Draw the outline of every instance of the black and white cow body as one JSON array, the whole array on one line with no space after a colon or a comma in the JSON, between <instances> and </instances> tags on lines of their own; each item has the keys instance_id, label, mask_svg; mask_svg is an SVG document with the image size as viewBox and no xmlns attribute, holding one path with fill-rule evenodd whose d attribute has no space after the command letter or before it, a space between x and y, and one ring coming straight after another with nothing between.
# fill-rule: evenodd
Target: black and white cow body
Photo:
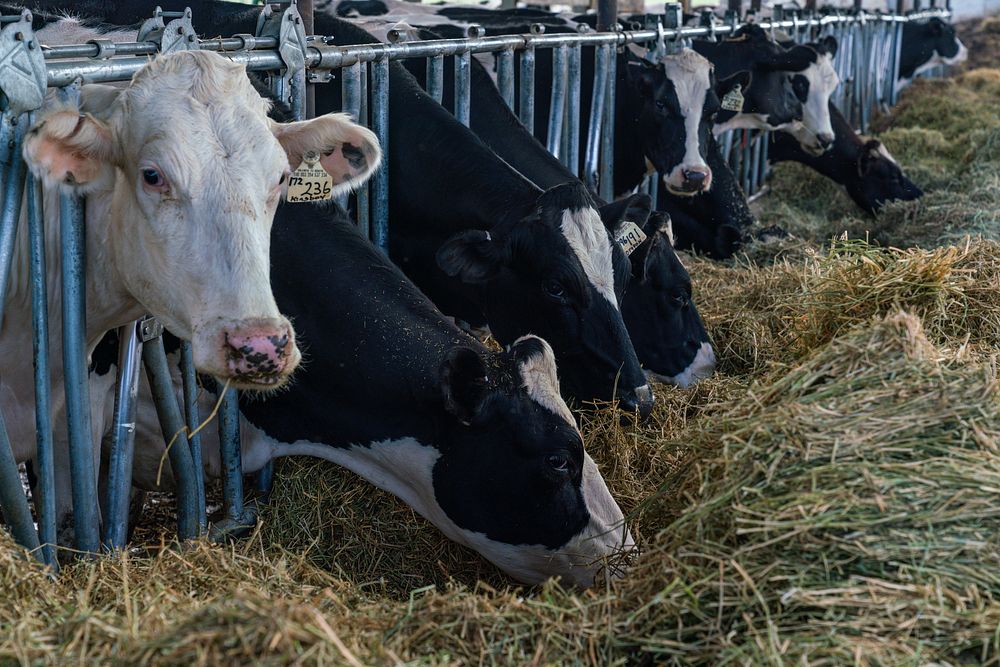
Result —
<instances>
[{"instance_id":1,"label":"black and white cow body","mask_svg":"<svg viewBox=\"0 0 1000 667\"><path fill-rule=\"evenodd\" d=\"M713 372L715 358L711 343L692 298L690 278L674 251L669 230L669 217L650 213L649 199L644 195L633 195L622 202L602 203L600 211L603 222L615 238L619 237L625 221L638 225L648 237L630 256L632 271L622 302L623 316L639 359L649 375L660 381L686 387ZM548 188L578 182L575 175L545 149L524 127L503 100L483 66L474 60L471 67L471 127L483 141L503 159L538 186ZM446 108L454 104L454 78L445 77L442 102ZM423 61L404 61L416 79L422 83L426 73ZM423 30L420 38L429 39L436 36Z\"/></svg>"},{"instance_id":2,"label":"black and white cow body","mask_svg":"<svg viewBox=\"0 0 1000 667\"><path fill-rule=\"evenodd\" d=\"M784 132L773 133L768 157L771 162L795 161L807 165L841 185L860 208L871 214L875 213L885 204L891 201L910 201L923 196L922 190L905 176L898 164L879 141L874 139L866 140L858 135L840 111L831 102L830 111L836 139L832 147L820 156L815 156L804 151L796 140Z\"/></svg>"},{"instance_id":3,"label":"black and white cow body","mask_svg":"<svg viewBox=\"0 0 1000 667\"><path fill-rule=\"evenodd\" d=\"M501 353L491 352L444 317L396 266L359 234L355 225L333 205L282 204L277 211L271 242L271 281L278 305L295 321L306 359L289 388L266 397L240 396L244 473L251 473L281 456L313 456L343 466L403 500L452 539L473 549L520 581L533 584L557 575L573 585L590 586L608 558L631 549L633 542L620 511L593 461L584 451L582 438L560 393L553 354L543 339L525 335ZM163 445L149 400L141 402L133 480L140 489L155 490ZM221 476L217 439L206 428L202 444L208 476ZM206 395L202 407L207 414L216 398Z\"/></svg>"},{"instance_id":4,"label":"black and white cow body","mask_svg":"<svg viewBox=\"0 0 1000 667\"><path fill-rule=\"evenodd\" d=\"M899 87L907 85L919 74L939 65L955 65L966 60L968 56L967 49L957 36L954 26L938 18L932 18L926 22L908 22L903 25L900 50Z\"/></svg>"}]
</instances>

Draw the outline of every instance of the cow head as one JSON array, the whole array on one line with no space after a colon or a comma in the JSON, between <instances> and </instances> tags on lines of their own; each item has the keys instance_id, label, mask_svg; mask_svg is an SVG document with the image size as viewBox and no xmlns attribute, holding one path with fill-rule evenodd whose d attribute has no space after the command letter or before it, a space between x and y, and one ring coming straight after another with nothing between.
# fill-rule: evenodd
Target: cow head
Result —
<instances>
[{"instance_id":1,"label":"cow head","mask_svg":"<svg viewBox=\"0 0 1000 667\"><path fill-rule=\"evenodd\" d=\"M631 224L639 227L646 238L630 251L631 277L628 289L622 301L622 314L638 355L650 378L686 388L714 372L715 355L708 335L692 298L691 279L675 252L670 217L666 213L650 211L650 198L646 195L633 195L602 207L600 214L616 239L623 238Z\"/></svg>"},{"instance_id":2,"label":"cow head","mask_svg":"<svg viewBox=\"0 0 1000 667\"><path fill-rule=\"evenodd\" d=\"M530 335L516 340L505 353L488 355L467 347L452 348L443 360L440 373L444 407L454 418L430 473L409 475L410 483L429 483L433 488L419 495L433 498L433 507L417 508L451 538L472 547L509 574L526 583L538 583L554 575L583 588L591 585L608 556L631 550L633 543L621 512L592 459L585 453L582 438L560 393L553 352L544 340Z\"/></svg>"},{"instance_id":3,"label":"cow head","mask_svg":"<svg viewBox=\"0 0 1000 667\"><path fill-rule=\"evenodd\" d=\"M652 409L653 398L624 325L619 308L620 290L628 278L628 262L605 228L587 190L579 181L555 187L541 195L533 215L489 231L466 231L448 240L437 252L437 264L449 276L479 288L491 331L505 345L528 332L541 335L551 344L559 360L562 383L569 395L585 401L618 399L623 408L646 414Z\"/></svg>"},{"instance_id":4,"label":"cow head","mask_svg":"<svg viewBox=\"0 0 1000 667\"><path fill-rule=\"evenodd\" d=\"M857 178L850 178L845 184L848 193L859 206L870 213L875 213L886 203L892 201L908 201L920 198L923 194L922 190L906 177L895 160L878 140L873 139L866 141L857 159Z\"/></svg>"},{"instance_id":5,"label":"cow head","mask_svg":"<svg viewBox=\"0 0 1000 667\"><path fill-rule=\"evenodd\" d=\"M715 81L711 63L692 49L683 49L677 53L663 57L655 65L633 56L628 65L628 76L641 101L637 115L641 133L645 139L646 157L663 176L666 185L672 193L687 196L695 195L710 190L713 173L707 163L708 138L716 114L720 108L720 98L739 84L744 90L749 86L750 74L744 70L721 82Z\"/></svg>"},{"instance_id":6,"label":"cow head","mask_svg":"<svg viewBox=\"0 0 1000 667\"><path fill-rule=\"evenodd\" d=\"M800 72L788 75L793 91L803 106L803 116L801 124L797 124L786 130L795 137L806 152L817 156L822 154L833 144L835 137L829 110L829 102L832 94L841 81L833 65L833 61L837 48L837 43L835 37L827 36L817 42L806 45L798 45L789 49L791 57L800 57L810 59L811 63L807 68Z\"/></svg>"},{"instance_id":7,"label":"cow head","mask_svg":"<svg viewBox=\"0 0 1000 667\"><path fill-rule=\"evenodd\" d=\"M924 23L907 22L903 27L899 72L900 76L900 85L906 85L914 76L938 65L954 65L965 61L969 55L967 49L959 39L953 26L936 17Z\"/></svg>"},{"instance_id":8,"label":"cow head","mask_svg":"<svg viewBox=\"0 0 1000 667\"><path fill-rule=\"evenodd\" d=\"M275 124L267 118L268 104L253 88L243 67L213 52L191 51L157 57L139 71L126 88L84 87L82 107L56 110L43 116L27 137L24 151L28 164L48 185L90 194L88 234L97 234L98 259L122 297L133 299L178 335L192 341L196 367L242 388L267 389L280 385L296 367L300 357L290 323L278 312L269 283L269 229L289 172L299 166L306 150L316 150L340 192L366 179L381 157L375 136L342 116L330 115L301 123Z\"/></svg>"}]
</instances>

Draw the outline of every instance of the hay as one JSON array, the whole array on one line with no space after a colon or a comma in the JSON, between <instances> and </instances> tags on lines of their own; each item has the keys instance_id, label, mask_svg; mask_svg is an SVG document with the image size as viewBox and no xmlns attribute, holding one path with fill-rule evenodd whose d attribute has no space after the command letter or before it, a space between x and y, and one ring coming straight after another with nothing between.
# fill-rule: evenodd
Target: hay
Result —
<instances>
[{"instance_id":1,"label":"hay","mask_svg":"<svg viewBox=\"0 0 1000 667\"><path fill-rule=\"evenodd\" d=\"M582 418L585 441L627 516L644 551L626 578L586 592L565 591L555 581L529 591L518 587L477 555L448 541L406 506L347 472L318 461L282 461L272 499L252 537L232 545L158 543L174 524L167 504L157 506L157 522L139 533L145 543L123 556L73 563L55 580L0 534L0 664L445 664L908 665L1000 664L1000 417L995 355L1000 343L1000 132L981 122L996 111L1000 71L969 72L955 82L923 81L905 93L898 115L881 123L882 138L928 193L922 201L891 205L878 219L863 218L838 189L789 164L778 168L772 195L759 200L767 222L786 225L797 237L755 246L728 264L684 257L695 284L695 296L720 358L720 373L689 391L659 386L655 414L643 425L623 424L614 412L600 408Z\"/></svg>"}]
</instances>

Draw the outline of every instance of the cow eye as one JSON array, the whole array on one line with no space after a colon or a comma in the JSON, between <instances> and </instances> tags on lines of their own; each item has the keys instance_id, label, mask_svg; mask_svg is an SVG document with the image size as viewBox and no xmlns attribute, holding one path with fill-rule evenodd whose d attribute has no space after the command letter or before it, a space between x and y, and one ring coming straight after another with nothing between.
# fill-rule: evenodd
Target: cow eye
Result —
<instances>
[{"instance_id":1,"label":"cow eye","mask_svg":"<svg viewBox=\"0 0 1000 667\"><path fill-rule=\"evenodd\" d=\"M658 109L662 110L666 108L666 102L663 100L657 100L656 99L655 104Z\"/></svg>"},{"instance_id":2,"label":"cow eye","mask_svg":"<svg viewBox=\"0 0 1000 667\"><path fill-rule=\"evenodd\" d=\"M560 473L567 473L569 470L569 460L567 456L563 454L554 454L546 457L546 464L553 470Z\"/></svg>"},{"instance_id":3,"label":"cow eye","mask_svg":"<svg viewBox=\"0 0 1000 667\"><path fill-rule=\"evenodd\" d=\"M141 171L143 179L146 184L152 187L161 187L164 183L162 175L155 169L145 169Z\"/></svg>"},{"instance_id":4,"label":"cow eye","mask_svg":"<svg viewBox=\"0 0 1000 667\"><path fill-rule=\"evenodd\" d=\"M566 291L564 286L557 280L548 280L543 283L542 287L546 295L554 299L561 300L566 297Z\"/></svg>"}]
</instances>

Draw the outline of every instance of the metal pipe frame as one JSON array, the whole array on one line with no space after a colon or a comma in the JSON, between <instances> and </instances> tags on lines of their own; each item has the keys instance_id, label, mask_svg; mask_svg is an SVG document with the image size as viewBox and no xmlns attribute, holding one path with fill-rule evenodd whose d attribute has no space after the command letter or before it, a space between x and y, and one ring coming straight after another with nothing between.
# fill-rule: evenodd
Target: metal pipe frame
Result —
<instances>
[{"instance_id":1,"label":"metal pipe frame","mask_svg":"<svg viewBox=\"0 0 1000 667\"><path fill-rule=\"evenodd\" d=\"M608 66L609 50L604 47L597 47L595 51L595 66L594 83L592 92L585 158L585 164L583 177L585 181L592 189L597 190L599 182L600 154L601 136L605 106L605 98L608 86Z\"/></svg>"},{"instance_id":2,"label":"metal pipe frame","mask_svg":"<svg viewBox=\"0 0 1000 667\"><path fill-rule=\"evenodd\" d=\"M443 76L444 56L434 56L427 59L427 73L426 77L427 81L427 92L434 100L440 104L443 98Z\"/></svg>"},{"instance_id":3,"label":"metal pipe frame","mask_svg":"<svg viewBox=\"0 0 1000 667\"><path fill-rule=\"evenodd\" d=\"M565 164L573 173L579 176L580 126L581 83L581 62L582 54L580 46L572 46L569 51L568 72L568 98L567 96L564 148Z\"/></svg>"},{"instance_id":4,"label":"metal pipe frame","mask_svg":"<svg viewBox=\"0 0 1000 667\"><path fill-rule=\"evenodd\" d=\"M515 100L514 54L512 49L506 49L498 52L497 65L497 83L498 89L508 108L513 109Z\"/></svg>"},{"instance_id":5,"label":"metal pipe frame","mask_svg":"<svg viewBox=\"0 0 1000 667\"><path fill-rule=\"evenodd\" d=\"M378 138L384 155L389 153L389 118L388 113L389 61L384 59L372 63L372 84L371 88L372 100L371 128ZM384 162L372 179L373 185L371 194L373 198L372 207L372 242L388 254L388 164Z\"/></svg>"},{"instance_id":6,"label":"metal pipe frame","mask_svg":"<svg viewBox=\"0 0 1000 667\"><path fill-rule=\"evenodd\" d=\"M193 466L194 483L196 491L196 509L199 532L205 534L207 527L206 504L203 461L201 445L201 436L196 432L200 425L200 417L197 402L198 387L191 343L187 341L182 341L180 349L180 368L181 372L185 422L188 430L191 455Z\"/></svg>"},{"instance_id":7,"label":"metal pipe frame","mask_svg":"<svg viewBox=\"0 0 1000 667\"><path fill-rule=\"evenodd\" d=\"M551 103L547 135L547 151L565 163L562 147L562 139L568 83L568 54L566 45L561 45L553 51Z\"/></svg>"},{"instance_id":8,"label":"metal pipe frame","mask_svg":"<svg viewBox=\"0 0 1000 667\"><path fill-rule=\"evenodd\" d=\"M611 201L615 198L613 173L614 153L614 138L617 70L616 47L612 44L608 44L603 47L608 51L607 65L608 75L605 96L605 107L601 138L600 170L599 183L600 196L607 201Z\"/></svg>"},{"instance_id":9,"label":"metal pipe frame","mask_svg":"<svg viewBox=\"0 0 1000 667\"><path fill-rule=\"evenodd\" d=\"M536 57L534 47L531 46L522 52L520 66L519 106L518 117L529 133L534 134L535 119L534 90Z\"/></svg>"},{"instance_id":10,"label":"metal pipe frame","mask_svg":"<svg viewBox=\"0 0 1000 667\"><path fill-rule=\"evenodd\" d=\"M243 471L241 446L239 436L240 413L237 392L232 389L227 389L222 397L219 413L220 450L222 463L224 502L224 518L212 526L212 538L218 539L231 535L247 527L252 526L255 520L255 514L244 502Z\"/></svg>"},{"instance_id":11,"label":"metal pipe frame","mask_svg":"<svg viewBox=\"0 0 1000 667\"><path fill-rule=\"evenodd\" d=\"M468 127L470 123L471 101L471 54L466 52L455 56L454 61L454 82L455 86L454 103L454 115L462 124Z\"/></svg>"}]
</instances>

